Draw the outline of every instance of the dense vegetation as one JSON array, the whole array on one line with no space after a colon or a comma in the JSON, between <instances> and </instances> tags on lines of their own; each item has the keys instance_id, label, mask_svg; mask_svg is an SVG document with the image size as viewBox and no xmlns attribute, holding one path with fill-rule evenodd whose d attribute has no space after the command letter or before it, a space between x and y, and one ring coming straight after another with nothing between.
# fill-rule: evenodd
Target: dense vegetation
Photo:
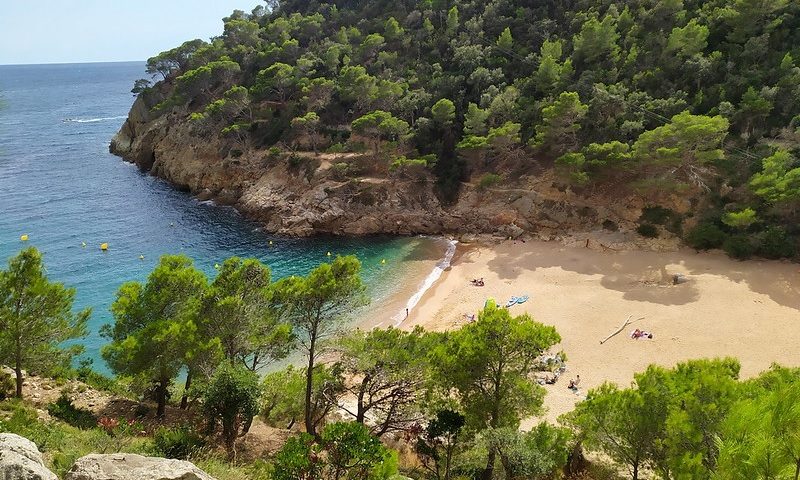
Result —
<instances>
[{"instance_id":1,"label":"dense vegetation","mask_svg":"<svg viewBox=\"0 0 800 480\"><path fill-rule=\"evenodd\" d=\"M340 328L344 314L363 302L358 260L342 256L302 277L290 277L271 283L269 269L254 259L228 259L210 283L185 256L164 256L145 284L124 283L112 308L116 322L105 330L111 341L102 352L119 377L112 381L92 372L86 363L72 373L87 384L141 401L130 418L100 417L73 404L71 385L47 409L53 421L38 420L36 412L17 399L0 402L0 430L21 434L36 442L57 472L63 473L78 456L91 452L125 451L192 459L221 479L397 479L400 471L411 478L437 480L476 479L554 479L586 470L585 452L600 452L612 462L601 478L617 478L614 472L626 469L634 480L646 473L665 479L789 479L800 475L800 370L775 367L751 380L739 381L739 363L734 359L692 360L670 368L652 366L637 375L629 389L606 383L590 391L574 410L560 417L558 426L542 422L525 432L518 430L522 419L541 413L544 394L542 374L563 366L564 354L547 354L562 339L554 329L489 302L475 320L452 332L384 329L346 331ZM1 298L20 298L18 293L42 284L40 254L31 247L9 261L9 269L0 272ZM256 420L287 432L288 438L274 454L237 458L237 442ZM26 348L62 358L75 350L60 343L62 336L26 336ZM306 368L290 366L259 373L262 367L296 349L306 355ZM27 355L20 366L59 376L70 374L61 363L44 364ZM37 295L37 306L63 299L64 286L51 283ZM13 380L0 370L0 399L16 390ZM18 317L5 303L0 310L0 330ZM33 259L26 277L14 277L21 262ZM4 342L0 362L17 359ZM173 384L181 371L186 375L184 389ZM160 422L185 409L182 421ZM150 400L155 401L155 416L148 415Z\"/></svg>"},{"instance_id":2,"label":"dense vegetation","mask_svg":"<svg viewBox=\"0 0 800 480\"><path fill-rule=\"evenodd\" d=\"M662 228L683 235L696 248L722 248L740 259L755 254L771 258L793 256L796 250L800 171L797 158L800 122L800 4L787 0L717 0L524 2L515 0L473 1L356 1L311 2L274 0L247 13L238 10L224 20L224 32L210 41L192 40L148 60L148 72L161 81L152 88L148 79L137 81L133 92L142 93L156 112L175 112L194 121L198 135L215 134L228 139L227 155L274 145L370 153L371 165L338 165L343 173L429 170L436 179L443 201L456 199L462 180L486 174L501 175L507 181L554 166L562 183L576 191L641 195L651 206L672 209L674 218ZM656 235L662 227L644 221L643 234Z\"/></svg>"}]
</instances>

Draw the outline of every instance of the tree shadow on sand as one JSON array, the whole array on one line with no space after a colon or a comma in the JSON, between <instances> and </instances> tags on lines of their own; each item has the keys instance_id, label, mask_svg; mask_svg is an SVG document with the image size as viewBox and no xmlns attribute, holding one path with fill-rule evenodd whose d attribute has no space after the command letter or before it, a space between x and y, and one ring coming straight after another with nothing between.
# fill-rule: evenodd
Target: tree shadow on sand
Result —
<instances>
[{"instance_id":1,"label":"tree shadow on sand","mask_svg":"<svg viewBox=\"0 0 800 480\"><path fill-rule=\"evenodd\" d=\"M528 242L524 252L509 254L500 252L497 257L488 262L488 267L502 279L512 280L518 278L522 272L554 267L586 275L600 276L600 285L605 288L621 292L624 299L668 305L681 305L698 301L700 294L697 282L702 282L701 275L713 275L722 276L736 283L744 283L751 291L766 295L778 304L800 310L800 265L777 261L755 260L740 262L715 253L695 253L689 250L682 250L678 252L654 252L644 251L604 252L539 242ZM673 286L673 276L679 273L685 275L686 282Z\"/></svg>"}]
</instances>

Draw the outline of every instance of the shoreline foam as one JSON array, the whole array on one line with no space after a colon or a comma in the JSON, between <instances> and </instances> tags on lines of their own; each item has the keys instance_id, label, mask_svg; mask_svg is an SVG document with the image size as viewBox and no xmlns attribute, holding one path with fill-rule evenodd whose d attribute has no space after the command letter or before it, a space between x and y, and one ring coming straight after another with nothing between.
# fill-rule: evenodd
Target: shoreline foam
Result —
<instances>
[{"instance_id":1,"label":"shoreline foam","mask_svg":"<svg viewBox=\"0 0 800 480\"><path fill-rule=\"evenodd\" d=\"M444 257L436 264L417 290L407 301L404 309L395 314L391 319L394 323L393 327L399 327L403 323L423 297L436 283L441 277L444 271L450 268L452 260L456 252L458 243L458 240L449 239Z\"/></svg>"}]
</instances>

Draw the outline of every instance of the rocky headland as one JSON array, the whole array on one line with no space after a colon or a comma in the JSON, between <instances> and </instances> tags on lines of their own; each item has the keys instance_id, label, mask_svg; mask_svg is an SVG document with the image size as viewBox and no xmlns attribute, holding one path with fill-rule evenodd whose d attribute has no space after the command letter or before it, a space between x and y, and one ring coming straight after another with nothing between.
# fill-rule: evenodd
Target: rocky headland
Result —
<instances>
[{"instance_id":1,"label":"rocky headland","mask_svg":"<svg viewBox=\"0 0 800 480\"><path fill-rule=\"evenodd\" d=\"M469 181L462 182L456 199L445 203L438 193L434 176L425 168L399 171L369 169L368 165L375 163L369 153L317 153L248 146L240 151L219 135L201 135L188 119L188 112L181 108L162 115L152 113L153 102L140 95L134 103L124 124L110 144L111 152L200 199L233 206L245 215L259 222L268 232L296 236L323 234L350 235L390 234L445 234L467 239L477 236L513 237L528 236L546 240L599 238L604 244L673 249L676 243L673 235L664 231L659 242L648 241L633 233L647 200L639 196L603 191L577 193L559 183L552 167L535 168L519 174L509 170L498 184L480 186L480 167L470 168L473 173ZM676 211L689 210L688 201L672 200Z\"/></svg>"}]
</instances>

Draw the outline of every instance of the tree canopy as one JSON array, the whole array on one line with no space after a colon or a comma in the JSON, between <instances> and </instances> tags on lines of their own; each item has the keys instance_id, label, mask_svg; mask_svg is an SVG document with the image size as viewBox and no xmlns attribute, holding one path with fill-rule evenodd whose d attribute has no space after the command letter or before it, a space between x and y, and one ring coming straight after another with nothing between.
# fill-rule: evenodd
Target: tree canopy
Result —
<instances>
[{"instance_id":1,"label":"tree canopy","mask_svg":"<svg viewBox=\"0 0 800 480\"><path fill-rule=\"evenodd\" d=\"M46 372L48 368L60 365L69 365L73 357L83 350L79 344L64 346L64 342L85 336L87 323L91 313L90 307L76 313L72 309L76 290L47 279L41 253L31 246L9 260L7 269L0 271L0 362L8 362L15 369L16 397L23 398L23 381L22 370Z\"/></svg>"}]
</instances>

